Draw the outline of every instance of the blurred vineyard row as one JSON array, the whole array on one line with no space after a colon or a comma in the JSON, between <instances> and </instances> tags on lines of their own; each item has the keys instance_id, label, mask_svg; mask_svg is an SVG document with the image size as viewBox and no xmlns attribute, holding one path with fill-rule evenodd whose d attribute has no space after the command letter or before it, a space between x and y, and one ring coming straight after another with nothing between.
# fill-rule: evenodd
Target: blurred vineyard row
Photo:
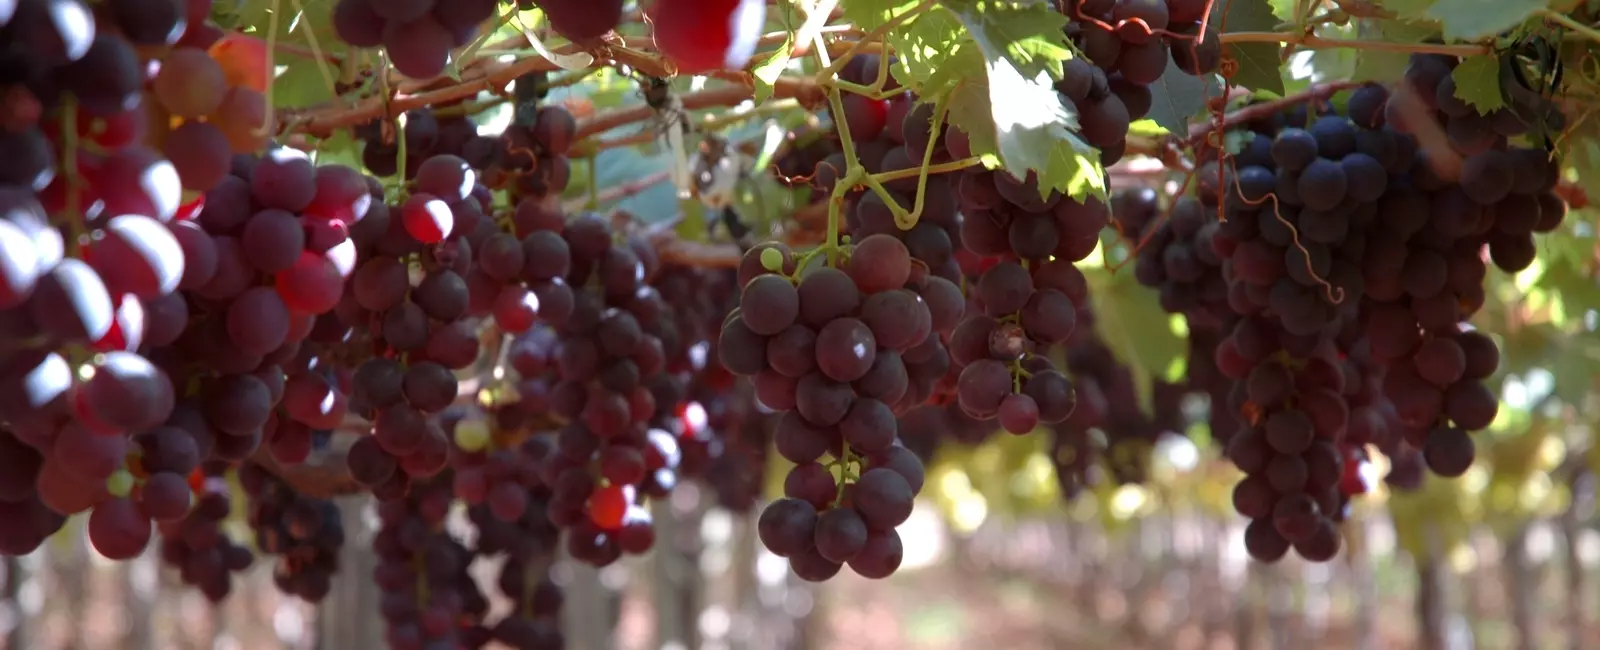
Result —
<instances>
[{"instance_id":1,"label":"blurred vineyard row","mask_svg":"<svg viewBox=\"0 0 1600 650\"><path fill-rule=\"evenodd\" d=\"M903 527L908 565L901 580L876 582L850 577L818 586L795 581L780 559L761 550L750 519L700 505L694 489L664 506L677 510L658 550L647 557L598 571L567 564L558 575L568 592L565 625L574 648L752 650L951 650L990 646L1024 650L1094 647L1194 649L1401 648L1577 649L1600 647L1600 598L1595 597L1600 560L1600 536L1593 524L1592 478L1579 473L1572 499L1549 516L1531 517L1506 530L1485 522L1461 530L1461 545L1417 559L1403 548L1405 533L1383 509L1365 508L1348 525L1349 555L1324 566L1293 561L1270 567L1246 561L1238 522L1172 498L1153 508L1158 495L1121 493L1112 499L1152 499L1123 520L1092 512L1101 499L1056 515L990 516L970 530L957 530L927 507ZM335 590L319 608L281 595L272 584L272 566L259 563L235 581L233 597L217 608L162 569L154 550L135 562L108 563L88 547L79 521L34 555L6 560L0 611L1 648L36 650L302 650L382 647L369 545L349 543ZM347 497L340 505L356 541L373 533L373 516L364 497ZM1454 533L1437 528L1422 532L1435 546ZM479 566L480 579L492 579L494 567Z\"/></svg>"}]
</instances>

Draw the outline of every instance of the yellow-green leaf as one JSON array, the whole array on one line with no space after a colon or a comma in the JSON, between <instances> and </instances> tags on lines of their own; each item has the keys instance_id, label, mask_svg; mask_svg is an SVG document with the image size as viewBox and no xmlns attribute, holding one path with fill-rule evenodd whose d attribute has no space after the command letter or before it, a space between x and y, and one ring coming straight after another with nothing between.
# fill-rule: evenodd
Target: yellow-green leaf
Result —
<instances>
[{"instance_id":1,"label":"yellow-green leaf","mask_svg":"<svg viewBox=\"0 0 1600 650\"><path fill-rule=\"evenodd\" d=\"M1456 87L1455 96L1478 110L1479 114L1487 114L1506 105L1500 85L1499 76L1500 62L1495 56L1471 56L1461 61L1451 75Z\"/></svg>"}]
</instances>

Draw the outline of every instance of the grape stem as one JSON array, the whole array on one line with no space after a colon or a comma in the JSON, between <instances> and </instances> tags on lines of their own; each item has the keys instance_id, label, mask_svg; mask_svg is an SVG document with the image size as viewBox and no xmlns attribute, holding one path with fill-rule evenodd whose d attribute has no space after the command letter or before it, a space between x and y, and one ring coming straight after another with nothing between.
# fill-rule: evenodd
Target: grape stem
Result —
<instances>
[{"instance_id":1,"label":"grape stem","mask_svg":"<svg viewBox=\"0 0 1600 650\"><path fill-rule=\"evenodd\" d=\"M853 57L860 53L865 44L885 38L888 32L911 18L928 10L936 4L935 0L924 0L917 5L884 22L859 39L847 50L818 72L814 78L816 82L822 84L835 83L837 74Z\"/></svg>"},{"instance_id":2,"label":"grape stem","mask_svg":"<svg viewBox=\"0 0 1600 650\"><path fill-rule=\"evenodd\" d=\"M1279 113L1299 104L1323 101L1335 93L1360 87L1369 82L1336 81L1315 84L1300 92L1288 95L1272 101L1251 104L1229 112L1222 116L1220 123L1216 120L1206 123L1198 123L1190 127L1187 137L1183 143L1188 147L1197 147L1205 143L1212 134L1228 130L1236 126Z\"/></svg>"},{"instance_id":3,"label":"grape stem","mask_svg":"<svg viewBox=\"0 0 1600 650\"><path fill-rule=\"evenodd\" d=\"M925 192L929 169L934 151L942 146L940 142L941 130L948 108L949 92L937 96L930 127L929 141L924 149L922 160L918 170L916 193L913 208L904 221L899 220L899 213L895 212L897 225L903 230L909 230L915 226L925 205Z\"/></svg>"},{"instance_id":4,"label":"grape stem","mask_svg":"<svg viewBox=\"0 0 1600 650\"><path fill-rule=\"evenodd\" d=\"M1562 13L1543 8L1537 12L1542 18L1556 23L1567 29L1571 30L1585 38L1600 43L1600 31L1576 21Z\"/></svg>"},{"instance_id":5,"label":"grape stem","mask_svg":"<svg viewBox=\"0 0 1600 650\"><path fill-rule=\"evenodd\" d=\"M1333 49L1338 48L1405 53L1429 53L1453 56L1471 56L1492 53L1492 47L1488 45L1450 45L1430 43L1407 43L1370 39L1338 39L1321 37L1313 33L1301 32L1246 32L1223 33L1218 40L1225 44L1256 43L1279 43L1304 49Z\"/></svg>"},{"instance_id":6,"label":"grape stem","mask_svg":"<svg viewBox=\"0 0 1600 650\"><path fill-rule=\"evenodd\" d=\"M72 257L78 257L80 244L85 234L84 228L86 217L81 212L78 189L83 180L79 174L77 157L79 144L78 128L78 104L74 96L68 94L63 96L62 115L60 122L62 144L61 163L62 171L66 184L65 209L68 235L65 242L66 253Z\"/></svg>"}]
</instances>

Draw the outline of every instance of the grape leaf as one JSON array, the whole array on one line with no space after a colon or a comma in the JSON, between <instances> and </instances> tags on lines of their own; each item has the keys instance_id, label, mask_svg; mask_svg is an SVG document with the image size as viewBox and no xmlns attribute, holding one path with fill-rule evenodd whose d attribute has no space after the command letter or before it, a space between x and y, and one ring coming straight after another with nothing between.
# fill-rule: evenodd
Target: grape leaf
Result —
<instances>
[{"instance_id":1,"label":"grape leaf","mask_svg":"<svg viewBox=\"0 0 1600 650\"><path fill-rule=\"evenodd\" d=\"M1202 112L1209 97L1219 94L1222 86L1213 75L1198 77L1187 74L1169 59L1167 67L1161 78L1149 87L1152 99L1151 108L1146 117L1171 133L1182 135L1187 133L1189 119Z\"/></svg>"},{"instance_id":2,"label":"grape leaf","mask_svg":"<svg viewBox=\"0 0 1600 650\"><path fill-rule=\"evenodd\" d=\"M1456 87L1455 96L1478 110L1479 114L1487 114L1506 105L1500 86L1499 74L1500 64L1496 56L1471 56L1461 61L1452 74Z\"/></svg>"},{"instance_id":3,"label":"grape leaf","mask_svg":"<svg viewBox=\"0 0 1600 650\"><path fill-rule=\"evenodd\" d=\"M773 96L773 86L784 70L788 68L793 52L795 35L792 12L794 8L784 3L781 15L767 22L780 21L779 28L785 32L785 41L772 55L752 69L753 89L753 99L758 105Z\"/></svg>"},{"instance_id":4,"label":"grape leaf","mask_svg":"<svg viewBox=\"0 0 1600 650\"><path fill-rule=\"evenodd\" d=\"M773 95L773 85L790 63L793 44L793 37L791 33L778 50L773 53L768 59L755 67L752 71L752 77L754 81L753 99L758 104L764 102Z\"/></svg>"},{"instance_id":5,"label":"grape leaf","mask_svg":"<svg viewBox=\"0 0 1600 650\"><path fill-rule=\"evenodd\" d=\"M1437 0L1381 0L1380 4L1382 8L1391 12L1400 18L1407 19L1421 18L1425 16Z\"/></svg>"},{"instance_id":6,"label":"grape leaf","mask_svg":"<svg viewBox=\"0 0 1600 650\"><path fill-rule=\"evenodd\" d=\"M1226 49L1238 63L1238 69L1229 81L1234 84L1255 90L1265 90L1281 97L1284 92L1281 68L1281 57L1282 45L1278 43L1233 43L1225 45ZM1270 31L1276 31L1279 21L1268 0L1232 0L1225 2L1213 2L1212 25L1224 25L1228 33Z\"/></svg>"},{"instance_id":7,"label":"grape leaf","mask_svg":"<svg viewBox=\"0 0 1600 650\"><path fill-rule=\"evenodd\" d=\"M1438 0L1426 11L1426 16L1439 21L1443 27L1443 34L1446 39L1473 40L1495 35L1517 26L1547 6L1549 0Z\"/></svg>"},{"instance_id":8,"label":"grape leaf","mask_svg":"<svg viewBox=\"0 0 1600 650\"><path fill-rule=\"evenodd\" d=\"M1393 82L1401 78L1408 64L1409 54L1404 52L1389 51L1374 48L1370 49L1356 49L1355 54L1356 58L1351 81L1361 81ZM1358 36L1391 42L1410 43L1421 42L1425 38L1436 33L1435 29L1397 20L1362 20L1355 23Z\"/></svg>"},{"instance_id":9,"label":"grape leaf","mask_svg":"<svg viewBox=\"0 0 1600 650\"><path fill-rule=\"evenodd\" d=\"M897 54L895 76L903 84L916 89L926 97L935 97L951 90L965 78L982 74L982 57L955 15L940 6L911 19L889 34L888 40Z\"/></svg>"},{"instance_id":10,"label":"grape leaf","mask_svg":"<svg viewBox=\"0 0 1600 650\"><path fill-rule=\"evenodd\" d=\"M917 0L850 0L841 3L844 15L855 27L865 30L873 30L906 11L913 9L921 3Z\"/></svg>"},{"instance_id":11,"label":"grape leaf","mask_svg":"<svg viewBox=\"0 0 1600 650\"><path fill-rule=\"evenodd\" d=\"M1126 365L1132 374L1141 408L1148 412L1152 407L1152 379L1165 377L1174 363L1181 362L1186 352L1186 341L1172 330L1171 317L1161 308L1158 296L1138 284L1131 273L1092 272L1087 274L1091 289L1090 293L1099 332L1116 357Z\"/></svg>"},{"instance_id":12,"label":"grape leaf","mask_svg":"<svg viewBox=\"0 0 1600 650\"><path fill-rule=\"evenodd\" d=\"M949 100L951 122L966 131L977 146L993 137L994 151L1005 168L1021 178L1028 170L1037 171L1042 195L1056 189L1078 199L1089 193L1105 195L1105 183L1097 152L1072 131L1077 126L1075 115L1053 88L1052 78L1060 78L1062 62L1071 56L1063 30L1066 18L1046 4L1012 4L983 0L947 0L942 4L960 20L983 56L983 74L961 79Z\"/></svg>"}]
</instances>

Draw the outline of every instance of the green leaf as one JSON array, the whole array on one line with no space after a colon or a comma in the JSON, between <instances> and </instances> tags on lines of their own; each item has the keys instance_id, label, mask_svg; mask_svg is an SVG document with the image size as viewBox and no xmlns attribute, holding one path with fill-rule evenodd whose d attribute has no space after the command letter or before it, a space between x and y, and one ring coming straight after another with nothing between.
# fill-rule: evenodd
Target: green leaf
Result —
<instances>
[{"instance_id":1,"label":"green leaf","mask_svg":"<svg viewBox=\"0 0 1600 650\"><path fill-rule=\"evenodd\" d=\"M755 81L753 99L758 104L766 101L773 95L773 85L790 63L794 37L790 34L779 49L770 57L752 70L752 76Z\"/></svg>"},{"instance_id":2,"label":"green leaf","mask_svg":"<svg viewBox=\"0 0 1600 650\"><path fill-rule=\"evenodd\" d=\"M1400 18L1421 18L1425 16L1437 0L1381 0L1375 4L1393 13Z\"/></svg>"},{"instance_id":3,"label":"green leaf","mask_svg":"<svg viewBox=\"0 0 1600 650\"><path fill-rule=\"evenodd\" d=\"M1501 89L1499 76L1500 62L1496 56L1471 56L1461 61L1452 74L1456 87L1455 96L1477 109L1479 113L1485 115L1506 105Z\"/></svg>"},{"instance_id":4,"label":"green leaf","mask_svg":"<svg viewBox=\"0 0 1600 650\"><path fill-rule=\"evenodd\" d=\"M1548 6L1547 0L1438 0L1426 11L1426 16L1439 21L1443 26L1443 33L1446 39L1459 40L1474 40L1495 35L1517 26Z\"/></svg>"},{"instance_id":5,"label":"green leaf","mask_svg":"<svg viewBox=\"0 0 1600 650\"><path fill-rule=\"evenodd\" d=\"M1203 112L1208 97L1220 93L1222 86L1213 74L1198 78L1185 72L1169 59L1166 70L1161 78L1149 86L1152 99L1151 108L1146 117L1172 134L1187 134L1189 119Z\"/></svg>"},{"instance_id":6,"label":"green leaf","mask_svg":"<svg viewBox=\"0 0 1600 650\"><path fill-rule=\"evenodd\" d=\"M752 76L754 81L753 98L757 105L767 100L773 95L773 85L791 61L795 35L792 25L792 5L782 4L783 10L777 20L781 21L781 29L786 32L784 43L767 59L752 70Z\"/></svg>"},{"instance_id":7,"label":"green leaf","mask_svg":"<svg viewBox=\"0 0 1600 650\"><path fill-rule=\"evenodd\" d=\"M1410 59L1408 53L1373 49L1357 49L1351 81L1391 82L1401 79ZM1418 43L1435 34L1437 30L1433 28L1397 20L1365 20L1356 22L1357 36L1398 43Z\"/></svg>"},{"instance_id":8,"label":"green leaf","mask_svg":"<svg viewBox=\"0 0 1600 650\"><path fill-rule=\"evenodd\" d=\"M1170 369L1184 357L1187 348L1185 340L1173 331L1171 317L1160 307L1158 295L1138 284L1131 273L1113 273L1096 270L1088 274L1098 331L1117 358L1127 365L1132 373L1141 408L1148 412L1152 407L1152 380L1166 376Z\"/></svg>"},{"instance_id":9,"label":"green leaf","mask_svg":"<svg viewBox=\"0 0 1600 650\"><path fill-rule=\"evenodd\" d=\"M1284 92L1281 58L1282 45L1278 43L1237 43L1227 45L1226 49L1238 63L1238 70L1229 81L1234 84L1256 90L1265 90L1281 96ZM1231 0L1224 2L1214 2L1212 21L1221 21L1218 15L1226 8L1226 33L1269 31L1275 31L1280 21L1268 0Z\"/></svg>"},{"instance_id":10,"label":"green leaf","mask_svg":"<svg viewBox=\"0 0 1600 650\"><path fill-rule=\"evenodd\" d=\"M966 131L975 143L975 151L993 151L1007 170L1020 178L1030 170L1038 172L1040 193L1057 190L1079 199L1088 194L1105 195L1104 175L1096 151L1073 132L1077 125L1074 113L1063 103L1051 80L1060 77L1062 62L1071 56L1063 29L1066 18L1046 4L1012 4L983 0L945 0L944 7L956 14L983 55L982 75L961 79L949 99L951 122ZM992 141L994 149L976 148Z\"/></svg>"},{"instance_id":11,"label":"green leaf","mask_svg":"<svg viewBox=\"0 0 1600 650\"><path fill-rule=\"evenodd\" d=\"M848 0L841 3L846 19L858 28L865 30L875 29L900 14L917 6L920 2L916 0Z\"/></svg>"}]
</instances>

